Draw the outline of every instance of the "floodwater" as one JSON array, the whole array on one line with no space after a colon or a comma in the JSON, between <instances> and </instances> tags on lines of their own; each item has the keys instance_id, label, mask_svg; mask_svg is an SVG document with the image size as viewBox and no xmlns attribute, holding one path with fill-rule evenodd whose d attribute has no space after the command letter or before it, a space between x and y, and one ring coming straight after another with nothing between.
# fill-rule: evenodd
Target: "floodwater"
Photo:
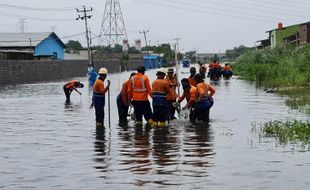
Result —
<instances>
[{"instance_id":1,"label":"floodwater","mask_svg":"<svg viewBox=\"0 0 310 190\"><path fill-rule=\"evenodd\" d=\"M274 138L260 138L257 133L253 133L251 123L287 118L305 118L308 117L291 110L285 104L285 100L273 94L268 94L248 83L234 78L227 81L222 80L214 84L216 91L214 98L215 104L211 111L211 120L209 126L205 125L192 126L185 118L171 122L170 127L163 129L153 129L146 126L142 128L135 127L132 121L128 126L119 127L115 99L123 80L128 79L129 73L108 75L112 82L111 93L111 126L108 125L108 113L106 117L106 130L96 133L94 117L94 110L89 109L91 98L91 89L86 86L82 90L83 96L73 92L70 104L65 104L65 97L62 90L63 81L48 83L31 84L6 87L0 90L0 189L64 189L68 190L83 189L168 189L237 189L309 189L310 183L309 179L310 167L309 152L297 151L291 146L286 147L278 146ZM188 69L181 69L181 77L188 76ZM156 71L148 71L147 75L154 77ZM87 78L79 78L86 83Z\"/></svg>"}]
</instances>

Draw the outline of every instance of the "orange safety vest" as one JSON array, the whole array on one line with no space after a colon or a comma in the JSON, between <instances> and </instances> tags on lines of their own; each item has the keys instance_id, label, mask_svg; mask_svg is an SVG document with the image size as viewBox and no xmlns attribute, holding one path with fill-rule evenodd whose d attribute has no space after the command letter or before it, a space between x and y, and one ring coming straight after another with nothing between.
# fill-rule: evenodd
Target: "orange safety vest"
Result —
<instances>
[{"instance_id":1,"label":"orange safety vest","mask_svg":"<svg viewBox=\"0 0 310 190\"><path fill-rule=\"evenodd\" d=\"M151 95L151 88L150 83L148 77L142 74L143 73L138 73L134 76L130 78L131 81L129 85L128 86L128 99L131 100L131 99L134 101L144 101L148 100L148 95L152 96Z\"/></svg>"}]
</instances>

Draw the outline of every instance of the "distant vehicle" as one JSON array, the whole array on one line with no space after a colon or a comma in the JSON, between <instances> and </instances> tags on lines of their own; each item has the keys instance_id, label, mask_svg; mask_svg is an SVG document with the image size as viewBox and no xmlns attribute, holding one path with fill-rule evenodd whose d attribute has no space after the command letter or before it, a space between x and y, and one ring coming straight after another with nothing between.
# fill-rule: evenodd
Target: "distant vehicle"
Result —
<instances>
[{"instance_id":1,"label":"distant vehicle","mask_svg":"<svg viewBox=\"0 0 310 190\"><path fill-rule=\"evenodd\" d=\"M190 67L190 63L191 63L189 59L188 58L184 58L182 61L183 68L184 67Z\"/></svg>"}]
</instances>

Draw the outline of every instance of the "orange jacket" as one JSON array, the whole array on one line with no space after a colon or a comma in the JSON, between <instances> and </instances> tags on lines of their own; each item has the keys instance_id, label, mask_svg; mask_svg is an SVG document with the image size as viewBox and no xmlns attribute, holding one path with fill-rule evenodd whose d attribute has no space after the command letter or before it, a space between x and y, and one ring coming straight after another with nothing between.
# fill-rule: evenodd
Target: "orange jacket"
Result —
<instances>
[{"instance_id":1,"label":"orange jacket","mask_svg":"<svg viewBox=\"0 0 310 190\"><path fill-rule=\"evenodd\" d=\"M78 80L72 80L70 81L63 86L66 88L72 90L75 88L76 88L76 84L80 83L79 82Z\"/></svg>"},{"instance_id":2,"label":"orange jacket","mask_svg":"<svg viewBox=\"0 0 310 190\"><path fill-rule=\"evenodd\" d=\"M177 97L176 88L177 86L177 82L175 77L170 78L167 76L164 80L168 82L169 86L170 92L167 97L167 100L170 101L175 101Z\"/></svg>"},{"instance_id":3,"label":"orange jacket","mask_svg":"<svg viewBox=\"0 0 310 190\"><path fill-rule=\"evenodd\" d=\"M192 107L195 103L197 99L198 101L199 94L197 88L193 86L192 85L189 92L184 92L184 90L182 96L177 100L180 102L182 102L186 97L188 107Z\"/></svg>"},{"instance_id":4,"label":"orange jacket","mask_svg":"<svg viewBox=\"0 0 310 190\"><path fill-rule=\"evenodd\" d=\"M104 94L107 92L108 88L105 88L104 83L105 82L100 79L97 79L94 84L93 88L93 92L95 93L99 93Z\"/></svg>"},{"instance_id":5,"label":"orange jacket","mask_svg":"<svg viewBox=\"0 0 310 190\"><path fill-rule=\"evenodd\" d=\"M122 84L121 94L122 102L126 105L128 105L128 95L127 93L130 80L128 80Z\"/></svg>"},{"instance_id":6,"label":"orange jacket","mask_svg":"<svg viewBox=\"0 0 310 190\"><path fill-rule=\"evenodd\" d=\"M223 71L231 71L232 69L229 65L225 65L223 68Z\"/></svg>"},{"instance_id":7,"label":"orange jacket","mask_svg":"<svg viewBox=\"0 0 310 190\"><path fill-rule=\"evenodd\" d=\"M157 80L153 81L152 86L152 93L156 92L161 93L166 93L166 95L169 95L170 91L169 85L167 81L162 79L155 79Z\"/></svg>"},{"instance_id":8,"label":"orange jacket","mask_svg":"<svg viewBox=\"0 0 310 190\"><path fill-rule=\"evenodd\" d=\"M207 83L202 82L202 83L197 84L197 88L199 95L199 99L200 99L204 98L208 96L212 97L214 95L215 91L215 90L212 86L207 84ZM209 93L210 91L210 95Z\"/></svg>"},{"instance_id":9,"label":"orange jacket","mask_svg":"<svg viewBox=\"0 0 310 190\"><path fill-rule=\"evenodd\" d=\"M189 77L188 80L189 80L189 84L195 87L196 87L197 83L193 78Z\"/></svg>"},{"instance_id":10,"label":"orange jacket","mask_svg":"<svg viewBox=\"0 0 310 190\"><path fill-rule=\"evenodd\" d=\"M139 101L147 101L148 99L148 95L151 96L152 90L150 85L149 78L141 73L137 73L136 75L130 78L130 81L128 87L128 100Z\"/></svg>"}]
</instances>

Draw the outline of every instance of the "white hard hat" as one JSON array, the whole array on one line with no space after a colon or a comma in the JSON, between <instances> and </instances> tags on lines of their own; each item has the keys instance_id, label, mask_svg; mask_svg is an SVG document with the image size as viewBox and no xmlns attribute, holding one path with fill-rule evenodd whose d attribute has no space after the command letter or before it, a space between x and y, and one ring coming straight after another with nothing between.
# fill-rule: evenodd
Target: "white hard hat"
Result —
<instances>
[{"instance_id":1,"label":"white hard hat","mask_svg":"<svg viewBox=\"0 0 310 190\"><path fill-rule=\"evenodd\" d=\"M166 74L167 72L165 68L161 68L157 70L157 73L162 73Z\"/></svg>"},{"instance_id":2,"label":"white hard hat","mask_svg":"<svg viewBox=\"0 0 310 190\"><path fill-rule=\"evenodd\" d=\"M99 70L99 74L108 74L108 70L105 68L100 68Z\"/></svg>"}]
</instances>

